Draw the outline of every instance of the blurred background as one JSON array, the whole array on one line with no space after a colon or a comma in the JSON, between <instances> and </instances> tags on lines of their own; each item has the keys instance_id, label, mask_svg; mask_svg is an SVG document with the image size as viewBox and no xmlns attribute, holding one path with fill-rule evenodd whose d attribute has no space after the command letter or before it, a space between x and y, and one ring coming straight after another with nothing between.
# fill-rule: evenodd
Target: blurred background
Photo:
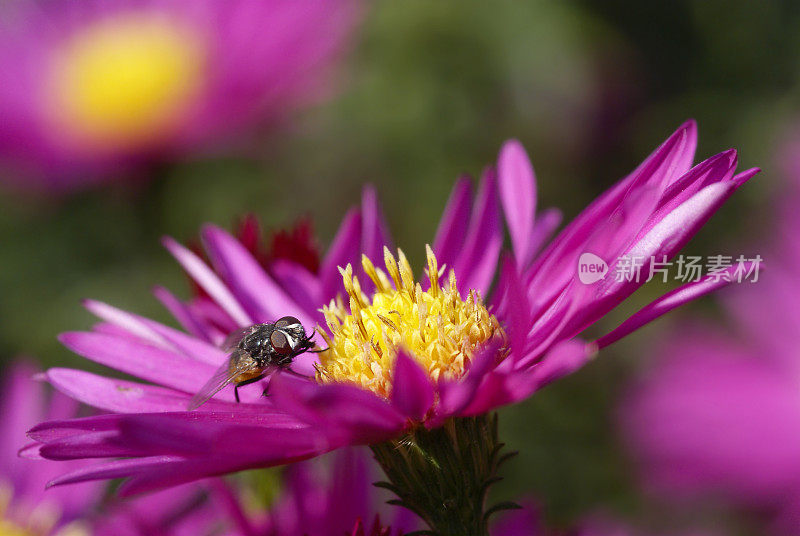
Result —
<instances>
[{"instance_id":1,"label":"blurred background","mask_svg":"<svg viewBox=\"0 0 800 536\"><path fill-rule=\"evenodd\" d=\"M321 246L328 244L347 208L358 203L363 183L375 184L396 242L418 266L425 253L417 246L432 238L453 181L462 173L477 174L494 160L503 141L514 136L526 146L537 173L540 207L559 206L568 220L604 189L629 171L686 119L695 118L699 125L699 160L733 146L740 150L740 169L760 165L764 172L739 192L690 245L689 252L753 254L771 210L770 199L785 176L781 168L786 136L796 127L800 78L800 2L748 0L645 2L615 0L511 1L373 1L351 16L318 86L326 89L299 103L276 102L280 115L229 133L214 123L207 128L222 132L215 140L160 153L145 165L116 165L115 160L73 168L69 174L92 180L41 179L71 157L62 150L45 170L29 164L37 155L4 166L0 199L0 357L30 356L45 366L89 366L55 341L59 332L88 328L93 321L78 302L89 296L168 323L170 318L149 292L156 283L188 295L188 282L158 241L163 234L190 242L204 221L232 227L245 212L257 215L268 232L310 218ZM620 394L631 375L648 361L654 341L676 321L676 313L603 353L600 359L524 403L501 412L503 435L512 448L521 452L495 493L501 497L533 495L552 525L566 527L588 512L603 511L655 528L666 522L657 502L642 496L613 425ZM664 288L643 289L624 310L629 312ZM694 305L695 313L712 317L718 313L712 299ZM726 528L747 532L747 524L732 513L724 516ZM13 26L14 15L6 12L4 26ZM9 137L12 115L3 115ZM609 318L607 328L624 317Z\"/></svg>"}]
</instances>

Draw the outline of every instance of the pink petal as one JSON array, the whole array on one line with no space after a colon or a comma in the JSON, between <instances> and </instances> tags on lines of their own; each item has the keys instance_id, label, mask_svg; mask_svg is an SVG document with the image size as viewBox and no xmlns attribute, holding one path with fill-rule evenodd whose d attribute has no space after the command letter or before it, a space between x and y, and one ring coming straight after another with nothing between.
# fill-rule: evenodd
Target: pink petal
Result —
<instances>
[{"instance_id":1,"label":"pink petal","mask_svg":"<svg viewBox=\"0 0 800 536\"><path fill-rule=\"evenodd\" d=\"M734 280L726 281L724 276L716 277L707 276L698 281L692 282L673 290L644 307L626 320L619 326L609 333L597 339L596 344L601 349L617 341L674 309L689 302L699 298L715 290L730 284ZM723 272L733 274L737 266L733 266Z\"/></svg>"},{"instance_id":2,"label":"pink petal","mask_svg":"<svg viewBox=\"0 0 800 536\"><path fill-rule=\"evenodd\" d=\"M206 225L200 232L209 255L217 271L232 288L240 300L251 313L250 317L260 322L269 322L286 315L296 316L305 326L314 324L308 312L295 303L266 272L238 240L222 229L211 225Z\"/></svg>"},{"instance_id":3,"label":"pink petal","mask_svg":"<svg viewBox=\"0 0 800 536\"><path fill-rule=\"evenodd\" d=\"M322 288L323 304L335 297L338 292L343 291L341 275L336 267L344 267L348 264L360 266L361 238L361 213L356 209L351 209L345 216L321 265L319 274Z\"/></svg>"},{"instance_id":4,"label":"pink petal","mask_svg":"<svg viewBox=\"0 0 800 536\"><path fill-rule=\"evenodd\" d=\"M472 187L469 177L463 176L457 181L451 193L439 224L432 248L440 265L453 266L462 248L469 224L472 198Z\"/></svg>"},{"instance_id":5,"label":"pink petal","mask_svg":"<svg viewBox=\"0 0 800 536\"><path fill-rule=\"evenodd\" d=\"M284 374L280 374L273 378L270 387L270 395L277 408L285 411L320 429L325 435L343 443L367 444L385 440L400 433L405 425L405 417L384 400L373 393L352 385L344 384L327 384L321 385Z\"/></svg>"},{"instance_id":6,"label":"pink petal","mask_svg":"<svg viewBox=\"0 0 800 536\"><path fill-rule=\"evenodd\" d=\"M516 140L509 140L502 147L498 162L498 172L500 195L518 267L522 268L528 264L532 256L531 240L536 204L536 189L535 174L527 154L521 143Z\"/></svg>"},{"instance_id":7,"label":"pink petal","mask_svg":"<svg viewBox=\"0 0 800 536\"><path fill-rule=\"evenodd\" d=\"M362 217L361 252L368 256L371 260L382 259L384 246L393 249L393 247L386 222L382 213L375 188L371 184L364 187L362 194ZM360 261L356 266L360 266Z\"/></svg>"},{"instance_id":8,"label":"pink petal","mask_svg":"<svg viewBox=\"0 0 800 536\"><path fill-rule=\"evenodd\" d=\"M216 367L220 365L225 358L225 353L218 348L194 337L189 336L184 333L154 321L116 308L107 304L92 300L85 300L84 305L91 312L100 318L108 321L141 338L167 350L177 350L189 356Z\"/></svg>"},{"instance_id":9,"label":"pink petal","mask_svg":"<svg viewBox=\"0 0 800 536\"><path fill-rule=\"evenodd\" d=\"M577 340L569 340L555 345L542 359L532 366L525 369L519 369L502 374L498 373L488 375L473 399L470 403L460 414L464 415L478 415L501 406L517 402L525 399L535 392L548 384L581 368L593 354L593 346L587 346L584 342Z\"/></svg>"},{"instance_id":10,"label":"pink petal","mask_svg":"<svg viewBox=\"0 0 800 536\"><path fill-rule=\"evenodd\" d=\"M232 293L210 268L195 254L171 238L166 237L161 241L186 271L233 319L241 327L253 324L253 320L244 310Z\"/></svg>"},{"instance_id":11,"label":"pink petal","mask_svg":"<svg viewBox=\"0 0 800 536\"><path fill-rule=\"evenodd\" d=\"M51 384L60 391L88 405L107 411L122 413L141 413L175 411L185 411L190 398L188 394L162 387L138 383L124 380L108 378L83 371L70 369L54 368L47 371L47 377ZM235 405L232 393L224 392L202 406L204 411L245 411L250 404ZM263 404L256 404L251 411L263 411ZM220 396L231 401L226 403L219 401ZM246 400L244 391L240 394ZM258 393L256 400L260 399L260 393Z\"/></svg>"},{"instance_id":12,"label":"pink petal","mask_svg":"<svg viewBox=\"0 0 800 536\"><path fill-rule=\"evenodd\" d=\"M419 364L404 351L400 351L396 360L392 388L391 403L396 409L409 418L416 421L421 421L431 406L434 400L434 390L429 377Z\"/></svg>"},{"instance_id":13,"label":"pink petal","mask_svg":"<svg viewBox=\"0 0 800 536\"><path fill-rule=\"evenodd\" d=\"M496 273L498 258L502 245L503 233L497 196L496 176L494 170L486 169L477 197L472 217L463 248L454 266L460 290L463 294L472 289L478 290L485 297L488 293L489 287Z\"/></svg>"},{"instance_id":14,"label":"pink petal","mask_svg":"<svg viewBox=\"0 0 800 536\"><path fill-rule=\"evenodd\" d=\"M196 392L214 372L214 367L179 353L121 338L98 333L78 332L68 332L59 336L59 340L72 351L96 362L154 383L186 392Z\"/></svg>"},{"instance_id":15,"label":"pink petal","mask_svg":"<svg viewBox=\"0 0 800 536\"><path fill-rule=\"evenodd\" d=\"M198 318L189 307L179 300L167 289L163 287L157 286L152 290L155 296L173 316L183 328L196 337L207 342L211 342L208 332L201 319Z\"/></svg>"}]
</instances>

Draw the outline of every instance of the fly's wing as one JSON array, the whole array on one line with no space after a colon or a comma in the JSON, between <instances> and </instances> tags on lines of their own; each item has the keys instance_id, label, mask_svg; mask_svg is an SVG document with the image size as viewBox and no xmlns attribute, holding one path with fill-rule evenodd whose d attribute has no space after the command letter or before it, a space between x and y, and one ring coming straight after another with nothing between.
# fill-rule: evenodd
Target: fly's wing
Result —
<instances>
[{"instance_id":1,"label":"fly's wing","mask_svg":"<svg viewBox=\"0 0 800 536\"><path fill-rule=\"evenodd\" d=\"M253 331L254 326L248 326L243 328L238 329L227 336L223 343L221 347L223 351L229 352L233 352L236 348L241 340L247 335Z\"/></svg>"},{"instance_id":2,"label":"fly's wing","mask_svg":"<svg viewBox=\"0 0 800 536\"><path fill-rule=\"evenodd\" d=\"M207 401L227 385L233 381L237 376L252 369L253 365L253 361L247 356L242 355L238 352L234 352L217 370L213 375L191 399L187 407L189 411L195 410Z\"/></svg>"}]
</instances>

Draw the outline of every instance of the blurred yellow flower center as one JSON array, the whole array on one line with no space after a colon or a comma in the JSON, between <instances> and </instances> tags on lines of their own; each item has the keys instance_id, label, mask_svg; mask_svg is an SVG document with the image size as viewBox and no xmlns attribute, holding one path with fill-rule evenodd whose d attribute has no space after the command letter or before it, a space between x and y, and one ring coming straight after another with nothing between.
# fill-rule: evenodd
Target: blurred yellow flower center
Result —
<instances>
[{"instance_id":1,"label":"blurred yellow flower center","mask_svg":"<svg viewBox=\"0 0 800 536\"><path fill-rule=\"evenodd\" d=\"M9 515L9 508L14 491L11 485L5 481L0 481L0 536L43 536L47 535L58 536L88 536L89 532L86 527L76 522L64 526L54 533L53 529L57 524L60 513L47 502L40 503L31 510L24 513L26 521L22 524L10 518L14 517Z\"/></svg>"},{"instance_id":2,"label":"blurred yellow flower center","mask_svg":"<svg viewBox=\"0 0 800 536\"><path fill-rule=\"evenodd\" d=\"M496 318L487 311L478 292L470 291L466 300L462 300L457 289L455 274L450 270L447 286L440 285L440 274L436 259L431 249L427 247L427 269L430 282L430 290L424 291L419 283L415 283L411 268L403 252L398 250L397 259L385 248L384 259L388 276L365 256L361 257L363 268L375 284L376 290L371 300L361 289L360 284L350 265L341 270L349 300L348 308L339 297L323 310L332 338L322 332L329 349L320 354L320 364L317 369L317 380L321 382L345 382L354 383L385 397L390 395L394 365L398 349L403 348L411 354L435 382L440 378L454 379L463 375L476 351L495 336L505 341L505 335Z\"/></svg>"},{"instance_id":3,"label":"blurred yellow flower center","mask_svg":"<svg viewBox=\"0 0 800 536\"><path fill-rule=\"evenodd\" d=\"M55 57L47 94L51 112L61 126L95 148L120 145L128 146L149 141L169 133L200 88L204 53L197 34L165 17L154 14L138 14L104 20L91 24L71 38Z\"/></svg>"},{"instance_id":4,"label":"blurred yellow flower center","mask_svg":"<svg viewBox=\"0 0 800 536\"><path fill-rule=\"evenodd\" d=\"M4 519L0 519L0 536L30 536L33 534L27 531L20 527L10 521Z\"/></svg>"}]
</instances>

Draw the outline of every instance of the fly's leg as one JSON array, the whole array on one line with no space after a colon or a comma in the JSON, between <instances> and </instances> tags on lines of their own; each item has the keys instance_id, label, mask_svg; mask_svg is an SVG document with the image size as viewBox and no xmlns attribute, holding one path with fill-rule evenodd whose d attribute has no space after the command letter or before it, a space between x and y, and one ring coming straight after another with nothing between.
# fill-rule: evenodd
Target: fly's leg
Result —
<instances>
[{"instance_id":1,"label":"fly's leg","mask_svg":"<svg viewBox=\"0 0 800 536\"><path fill-rule=\"evenodd\" d=\"M311 377L312 376L305 375L297 372L289 368L285 368L280 371L285 372L297 377L305 379L310 379Z\"/></svg>"},{"instance_id":2,"label":"fly's leg","mask_svg":"<svg viewBox=\"0 0 800 536\"><path fill-rule=\"evenodd\" d=\"M259 381L265 377L265 374L262 374L256 377L236 383L234 387L234 393L236 402L239 403L240 399L238 393L238 388Z\"/></svg>"}]
</instances>

